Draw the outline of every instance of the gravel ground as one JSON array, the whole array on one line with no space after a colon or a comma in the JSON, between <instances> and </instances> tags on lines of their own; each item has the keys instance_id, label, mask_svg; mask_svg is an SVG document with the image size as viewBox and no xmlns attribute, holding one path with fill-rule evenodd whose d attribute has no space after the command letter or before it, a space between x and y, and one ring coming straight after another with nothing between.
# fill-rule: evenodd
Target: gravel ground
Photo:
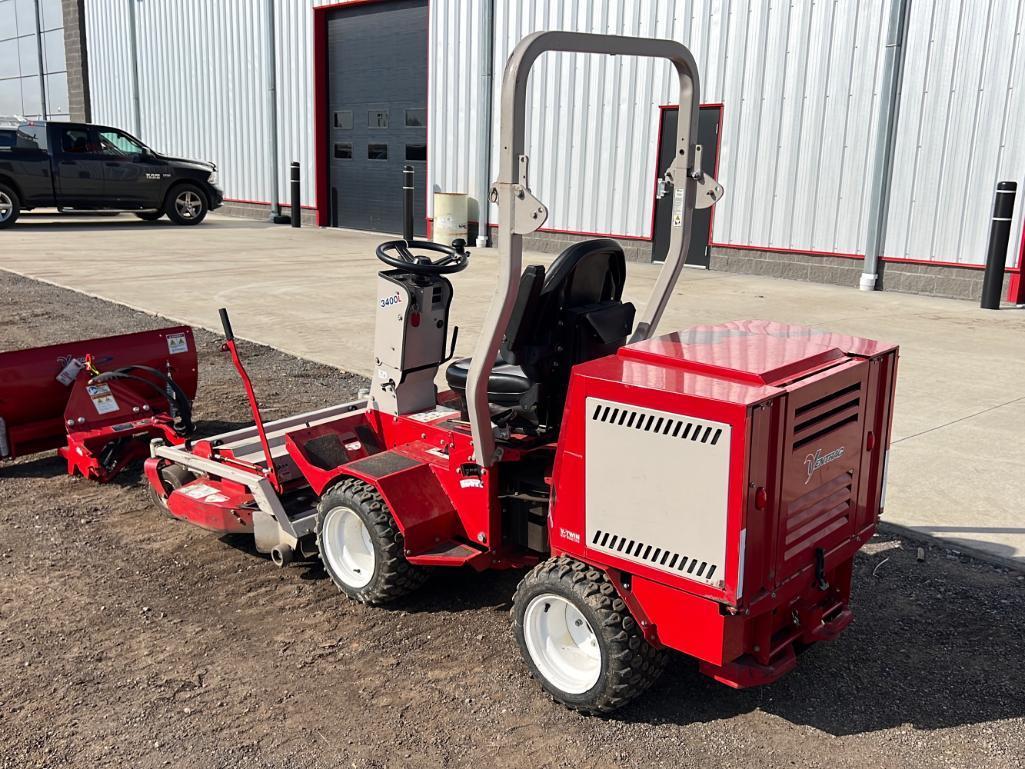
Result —
<instances>
[{"instance_id":1,"label":"gravel ground","mask_svg":"<svg viewBox=\"0 0 1025 769\"><path fill-rule=\"evenodd\" d=\"M803 654L797 670L773 686L737 693L701 676L687 658L675 657L663 679L642 699L610 719L584 718L553 704L527 676L509 631L508 607L519 574L442 571L419 594L390 609L372 609L346 602L315 563L277 569L244 539L219 538L161 514L150 506L135 471L106 486L68 478L59 459L41 454L0 468L0 767L446 767L465 766L518 767L1024 767L1025 755L1025 577L937 547L926 548L924 562L916 559L917 543L880 535L858 556L855 573L855 623L840 639ZM167 325L163 319L0 272L0 350ZM252 344L242 345L258 390L271 417L350 398L362 382L351 375ZM199 330L201 384L196 411L200 432L211 433L245 421L245 403L216 336Z\"/></svg>"}]
</instances>

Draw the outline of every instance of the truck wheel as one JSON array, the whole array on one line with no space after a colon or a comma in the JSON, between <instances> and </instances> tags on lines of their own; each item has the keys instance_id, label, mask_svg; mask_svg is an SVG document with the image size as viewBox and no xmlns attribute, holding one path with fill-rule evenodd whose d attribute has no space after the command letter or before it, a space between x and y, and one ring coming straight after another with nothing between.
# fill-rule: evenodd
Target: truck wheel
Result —
<instances>
[{"instance_id":1,"label":"truck wheel","mask_svg":"<svg viewBox=\"0 0 1025 769\"><path fill-rule=\"evenodd\" d=\"M666 665L666 652L649 644L615 588L603 572L565 555L541 563L525 576L517 588L511 613L514 634L531 674L557 702L584 713L602 714L614 711L641 694L657 680Z\"/></svg>"},{"instance_id":2,"label":"truck wheel","mask_svg":"<svg viewBox=\"0 0 1025 769\"><path fill-rule=\"evenodd\" d=\"M15 191L6 185L0 184L0 229L9 227L15 223L19 216L20 212L20 201Z\"/></svg>"},{"instance_id":3,"label":"truck wheel","mask_svg":"<svg viewBox=\"0 0 1025 769\"><path fill-rule=\"evenodd\" d=\"M196 225L203 221L208 211L208 205L206 196L200 188L192 184L182 184L173 188L169 193L164 207L170 220L176 224L183 225Z\"/></svg>"},{"instance_id":4,"label":"truck wheel","mask_svg":"<svg viewBox=\"0 0 1025 769\"><path fill-rule=\"evenodd\" d=\"M162 210L157 211L138 212L134 214L136 217L144 221L151 222L159 220L166 213Z\"/></svg>"},{"instance_id":5,"label":"truck wheel","mask_svg":"<svg viewBox=\"0 0 1025 769\"><path fill-rule=\"evenodd\" d=\"M426 579L427 572L408 563L404 557L402 536L384 500L373 486L356 479L347 479L326 493L320 500L317 533L317 540L321 561L335 585L353 600L368 604L380 604L405 596L420 587Z\"/></svg>"}]
</instances>

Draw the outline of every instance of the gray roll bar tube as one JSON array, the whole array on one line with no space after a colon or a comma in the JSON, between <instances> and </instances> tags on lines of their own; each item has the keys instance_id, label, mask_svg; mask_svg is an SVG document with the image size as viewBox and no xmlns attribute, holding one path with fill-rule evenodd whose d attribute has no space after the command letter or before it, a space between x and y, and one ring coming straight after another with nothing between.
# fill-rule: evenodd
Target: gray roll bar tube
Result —
<instances>
[{"instance_id":1,"label":"gray roll bar tube","mask_svg":"<svg viewBox=\"0 0 1025 769\"><path fill-rule=\"evenodd\" d=\"M691 137L696 136L699 104L699 80L695 60L687 47L675 41L548 30L527 36L514 49L504 71L501 104L501 145L498 181L491 186L490 199L499 206L498 246L499 252L499 276L494 296L473 355L465 390L474 446L474 460L485 468L501 458L501 448L496 449L488 402L488 380L515 302L522 269L522 238L543 226L549 212L530 192L528 182L528 157L524 155L527 77L537 58L547 51L634 56L669 59L679 75L679 115L674 159L664 179L673 188L672 231L666 260L630 342L648 339L657 326L682 269L689 242L693 209L708 207L722 196L722 187L701 173L700 148L693 145Z\"/></svg>"}]
</instances>

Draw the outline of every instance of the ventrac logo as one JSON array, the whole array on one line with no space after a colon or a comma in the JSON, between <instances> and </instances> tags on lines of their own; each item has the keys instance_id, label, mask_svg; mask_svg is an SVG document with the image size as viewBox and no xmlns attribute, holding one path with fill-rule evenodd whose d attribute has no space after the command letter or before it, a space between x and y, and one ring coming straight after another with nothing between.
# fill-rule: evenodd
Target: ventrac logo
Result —
<instances>
[{"instance_id":1,"label":"ventrac logo","mask_svg":"<svg viewBox=\"0 0 1025 769\"><path fill-rule=\"evenodd\" d=\"M828 453L823 454L821 449L816 450L815 453L807 455L804 461L807 473L806 485L810 482L816 471L828 464L842 457L846 450L842 446Z\"/></svg>"},{"instance_id":2,"label":"ventrac logo","mask_svg":"<svg viewBox=\"0 0 1025 769\"><path fill-rule=\"evenodd\" d=\"M379 301L379 305L382 309L402 303L400 295L397 291L395 294L381 299Z\"/></svg>"}]
</instances>

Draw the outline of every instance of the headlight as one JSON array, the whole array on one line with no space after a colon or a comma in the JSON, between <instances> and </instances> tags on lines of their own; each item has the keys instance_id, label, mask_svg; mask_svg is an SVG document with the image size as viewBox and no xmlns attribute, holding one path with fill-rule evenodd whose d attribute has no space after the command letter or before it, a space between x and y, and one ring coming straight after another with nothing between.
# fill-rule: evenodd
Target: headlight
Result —
<instances>
[{"instance_id":1,"label":"headlight","mask_svg":"<svg viewBox=\"0 0 1025 769\"><path fill-rule=\"evenodd\" d=\"M210 172L208 179L208 183L215 186L218 184L219 180L218 173L216 169Z\"/></svg>"}]
</instances>

